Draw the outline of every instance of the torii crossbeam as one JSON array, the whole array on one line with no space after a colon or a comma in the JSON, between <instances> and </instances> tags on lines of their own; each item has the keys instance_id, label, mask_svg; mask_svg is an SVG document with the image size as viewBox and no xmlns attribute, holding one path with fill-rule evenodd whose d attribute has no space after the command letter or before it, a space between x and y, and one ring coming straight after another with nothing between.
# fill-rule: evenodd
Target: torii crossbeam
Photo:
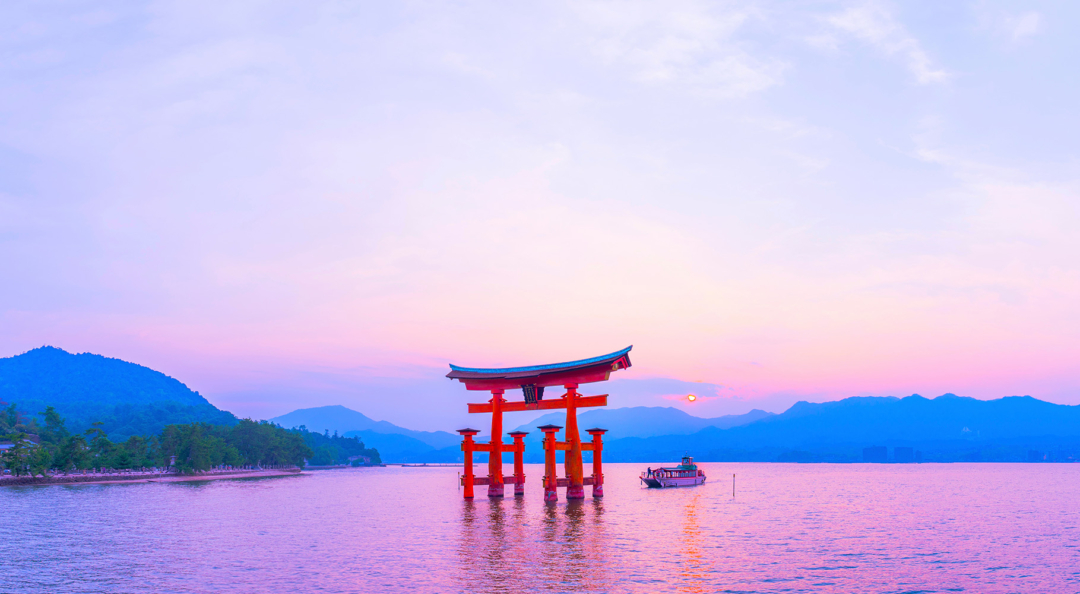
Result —
<instances>
[{"instance_id":1,"label":"torii crossbeam","mask_svg":"<svg viewBox=\"0 0 1080 594\"><path fill-rule=\"evenodd\" d=\"M566 409L565 442L556 442L555 433L562 427L552 426L540 427L544 431L545 467L544 488L546 501L557 501L557 487L565 486L567 499L584 499L584 484L593 485L593 497L603 496L603 477L600 465L603 429L589 429L593 443L582 444L576 418L576 408L607 406L607 395L583 396L576 392L580 384L607 381L611 372L630 367L629 352L632 346L607 355L563 363L498 369L468 368L452 365L448 378L461 381L468 390L491 391L492 397L488 403L468 403L469 413L492 413L491 440L489 444L476 444L472 437L479 432L474 429L458 430L464 436L462 447L465 454L464 498L474 498L473 485L488 485L488 497L504 497L504 483L510 478L515 483L515 495L523 495L524 476L522 469L523 433L512 434L515 443L504 447L502 440L502 413L507 412L541 410ZM474 451L489 451L488 477L474 477L471 457ZM502 475L502 452L515 452L515 474L511 477ZM582 450L594 452L594 472L592 477L583 477ZM558 479L555 474L555 450L565 450L565 479ZM559 399L544 399L544 387L561 386L567 390ZM506 390L521 389L524 400L508 402L504 397Z\"/></svg>"}]
</instances>

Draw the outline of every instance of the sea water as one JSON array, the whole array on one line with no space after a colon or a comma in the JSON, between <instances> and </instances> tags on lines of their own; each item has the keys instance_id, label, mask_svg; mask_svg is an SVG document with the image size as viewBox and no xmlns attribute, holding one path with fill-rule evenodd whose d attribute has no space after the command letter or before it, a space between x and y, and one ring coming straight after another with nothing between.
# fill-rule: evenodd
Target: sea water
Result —
<instances>
[{"instance_id":1,"label":"sea water","mask_svg":"<svg viewBox=\"0 0 1080 594\"><path fill-rule=\"evenodd\" d=\"M0 489L1 592L946 592L1080 592L1080 465L1054 464L827 465L702 463L709 478L704 486L662 490L642 489L636 476L647 464L605 464L606 498L544 504L538 466L527 465L528 487L525 498L462 500L455 468L373 468L315 471L292 477L204 482L20 487Z\"/></svg>"}]
</instances>

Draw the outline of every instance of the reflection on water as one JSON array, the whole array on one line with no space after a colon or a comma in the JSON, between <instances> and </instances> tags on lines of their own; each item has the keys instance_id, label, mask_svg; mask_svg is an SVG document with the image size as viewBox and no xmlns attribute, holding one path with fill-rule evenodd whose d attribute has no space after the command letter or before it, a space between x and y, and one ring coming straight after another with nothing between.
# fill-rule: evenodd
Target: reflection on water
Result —
<instances>
[{"instance_id":1,"label":"reflection on water","mask_svg":"<svg viewBox=\"0 0 1080 594\"><path fill-rule=\"evenodd\" d=\"M265 591L342 592L768 592L875 591L1080 592L1080 465L701 465L713 477L739 471L738 499L731 499L730 483L666 490L641 489L637 481L638 465L607 465L606 499L544 504L540 484L531 484L525 498L461 500L454 468L335 469L279 480L12 488L0 490L0 503L9 521L0 523L0 553L5 561L3 592L244 592Z\"/></svg>"},{"instance_id":2,"label":"reflection on water","mask_svg":"<svg viewBox=\"0 0 1080 594\"><path fill-rule=\"evenodd\" d=\"M529 516L527 500L522 498L507 498L503 500L478 499L461 503L461 528L457 552L461 570L457 587L460 591L503 592L510 588L547 589L574 591L604 591L608 589L608 573L604 556L603 501L598 499L555 504L542 504L540 521L534 524Z\"/></svg>"},{"instance_id":3,"label":"reflection on water","mask_svg":"<svg viewBox=\"0 0 1080 594\"><path fill-rule=\"evenodd\" d=\"M683 578L679 583L678 591L685 592L705 592L707 567L707 563L701 549L701 539L702 535L698 519L698 502L701 496L699 492L694 492L685 506L684 517L680 539L683 554L685 561L681 566L681 574Z\"/></svg>"}]
</instances>

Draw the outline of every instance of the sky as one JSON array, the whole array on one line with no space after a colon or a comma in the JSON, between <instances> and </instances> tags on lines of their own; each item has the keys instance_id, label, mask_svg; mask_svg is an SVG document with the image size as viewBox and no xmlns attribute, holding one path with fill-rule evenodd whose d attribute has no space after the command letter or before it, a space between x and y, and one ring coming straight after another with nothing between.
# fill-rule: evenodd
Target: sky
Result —
<instances>
[{"instance_id":1,"label":"sky","mask_svg":"<svg viewBox=\"0 0 1080 594\"><path fill-rule=\"evenodd\" d=\"M673 406L706 417L861 395L956 394L986 399L1018 394L1080 405L1080 71L1080 4L1069 2L359 2L127 1L3 3L0 14L0 357L46 345L131 360L177 377L221 408L266 419L299 408L338 404L415 429L451 429L470 422L464 405L481 397L444 378L448 363L477 367L540 364L600 355L634 344L631 367L585 393L611 393L610 406Z\"/></svg>"}]
</instances>

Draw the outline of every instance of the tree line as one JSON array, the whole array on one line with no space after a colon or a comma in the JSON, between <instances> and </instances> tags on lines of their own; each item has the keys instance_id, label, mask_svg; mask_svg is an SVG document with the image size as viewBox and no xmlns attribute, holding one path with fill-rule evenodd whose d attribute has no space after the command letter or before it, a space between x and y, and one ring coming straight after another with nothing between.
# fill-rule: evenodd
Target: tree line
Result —
<instances>
[{"instance_id":1,"label":"tree line","mask_svg":"<svg viewBox=\"0 0 1080 594\"><path fill-rule=\"evenodd\" d=\"M166 425L158 435L134 435L121 442L113 443L99 421L83 432L69 431L65 421L51 405L39 414L41 422L19 412L14 403L0 411L0 441L5 442L2 457L3 466L15 475L43 475L48 471L66 471L96 468L124 469L174 467L178 472L192 473L222 466L303 466L305 461L341 463L351 457L360 460L366 457L370 463L379 463L378 452L364 447L358 439L308 433L305 428L286 430L272 423L243 419L234 425L217 425L199 422Z\"/></svg>"},{"instance_id":2,"label":"tree line","mask_svg":"<svg viewBox=\"0 0 1080 594\"><path fill-rule=\"evenodd\" d=\"M366 448L362 440L356 437L340 437L336 431L331 435L328 430L322 434L308 431L305 425L289 430L303 436L305 444L313 450L313 455L308 462L313 466L321 466L347 464L355 466L381 464L381 459L378 451L373 448Z\"/></svg>"}]
</instances>

